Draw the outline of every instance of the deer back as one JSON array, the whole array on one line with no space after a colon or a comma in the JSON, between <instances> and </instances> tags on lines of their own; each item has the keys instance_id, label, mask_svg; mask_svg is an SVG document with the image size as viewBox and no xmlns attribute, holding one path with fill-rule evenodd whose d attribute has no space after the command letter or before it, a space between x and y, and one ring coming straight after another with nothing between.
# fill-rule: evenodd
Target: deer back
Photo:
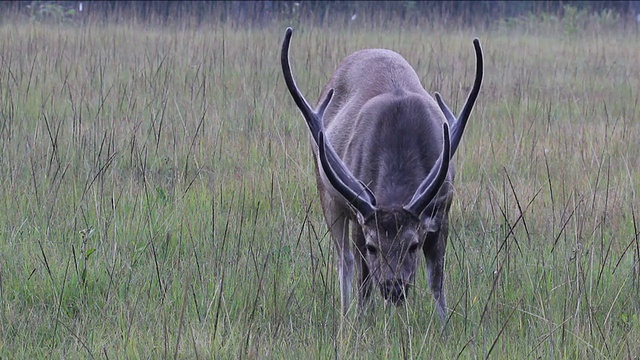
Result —
<instances>
[{"instance_id":1,"label":"deer back","mask_svg":"<svg viewBox=\"0 0 640 360\"><path fill-rule=\"evenodd\" d=\"M325 98L330 89L334 89L334 96L324 112L323 123L327 140L356 178L364 182L375 195L380 205L400 205L407 204L422 181L434 166L443 148L442 128L445 118L437 103L423 88L415 71L403 57L393 51L380 49L370 49L356 52L345 58L326 85L321 98Z\"/></svg>"}]
</instances>

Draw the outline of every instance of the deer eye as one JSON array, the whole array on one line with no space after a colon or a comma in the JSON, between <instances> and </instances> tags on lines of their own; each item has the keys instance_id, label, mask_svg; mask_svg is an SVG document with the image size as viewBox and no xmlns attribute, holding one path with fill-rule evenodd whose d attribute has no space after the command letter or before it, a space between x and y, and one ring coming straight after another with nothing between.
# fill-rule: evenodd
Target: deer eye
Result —
<instances>
[{"instance_id":1,"label":"deer eye","mask_svg":"<svg viewBox=\"0 0 640 360\"><path fill-rule=\"evenodd\" d=\"M408 250L411 253L413 253L417 251L419 247L419 243L415 243L411 245Z\"/></svg>"},{"instance_id":2,"label":"deer eye","mask_svg":"<svg viewBox=\"0 0 640 360\"><path fill-rule=\"evenodd\" d=\"M366 247L365 248L368 253L372 255L376 255L378 250L377 249L375 246L368 244L364 246Z\"/></svg>"}]
</instances>

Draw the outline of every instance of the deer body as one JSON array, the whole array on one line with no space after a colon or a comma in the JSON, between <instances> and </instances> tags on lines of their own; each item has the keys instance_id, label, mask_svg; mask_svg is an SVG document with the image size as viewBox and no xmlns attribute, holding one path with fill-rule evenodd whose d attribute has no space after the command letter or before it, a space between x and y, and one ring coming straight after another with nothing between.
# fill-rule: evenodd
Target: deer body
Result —
<instances>
[{"instance_id":1,"label":"deer body","mask_svg":"<svg viewBox=\"0 0 640 360\"><path fill-rule=\"evenodd\" d=\"M448 233L448 214L452 200L454 173L450 159L457 147L469 114L479 90L482 74L482 60L478 41L476 49L479 64L474 87L460 118L456 119L438 95L435 100L425 91L412 67L398 53L380 49L361 50L345 58L326 85L315 110L310 107L295 85L288 60L288 50L292 29L286 31L281 58L285 79L292 96L305 117L313 139L312 149L315 156L318 189L325 218L337 250L342 313L346 314L350 306L354 268L358 269L357 293L361 307L368 300L373 283L379 287L385 300L397 305L402 303L414 279L420 248L424 254L431 290L436 301L437 312L444 322L447 316L444 289L444 257ZM453 138L448 133L451 122Z\"/></svg>"},{"instance_id":2,"label":"deer body","mask_svg":"<svg viewBox=\"0 0 640 360\"><path fill-rule=\"evenodd\" d=\"M334 96L325 111L323 119L325 137L356 178L364 182L375 193L379 204L400 205L407 204L418 186L434 166L442 150L442 125L446 121L436 102L421 86L416 73L400 55L388 50L373 49L359 51L347 57L333 75L326 86L321 97L325 97L330 90L334 88ZM393 194L400 191L405 194Z\"/></svg>"}]
</instances>

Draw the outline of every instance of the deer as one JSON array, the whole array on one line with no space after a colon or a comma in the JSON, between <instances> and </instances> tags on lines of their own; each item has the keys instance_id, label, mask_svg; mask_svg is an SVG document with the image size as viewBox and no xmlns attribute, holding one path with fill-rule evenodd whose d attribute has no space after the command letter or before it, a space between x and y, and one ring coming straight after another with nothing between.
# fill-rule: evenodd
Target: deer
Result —
<instances>
[{"instance_id":1,"label":"deer","mask_svg":"<svg viewBox=\"0 0 640 360\"><path fill-rule=\"evenodd\" d=\"M384 49L367 49L357 51L343 59L322 91L316 109L312 108L297 86L292 74L289 51L293 28L287 27L281 50L281 66L288 91L305 119L309 131L318 191L325 220L337 251L341 314L346 317L350 309L355 265L357 272L358 308L364 309L369 301L372 285L377 285L386 303L398 306L403 304L414 281L421 249L425 259L428 284L435 302L435 309L442 323L449 321L444 285L445 252L449 230L449 214L452 203L455 172L452 158L457 149L481 87L483 75L483 56L479 38L473 38L476 60L475 81L457 118L436 91L435 99L428 94L412 66L399 53Z\"/></svg>"}]
</instances>

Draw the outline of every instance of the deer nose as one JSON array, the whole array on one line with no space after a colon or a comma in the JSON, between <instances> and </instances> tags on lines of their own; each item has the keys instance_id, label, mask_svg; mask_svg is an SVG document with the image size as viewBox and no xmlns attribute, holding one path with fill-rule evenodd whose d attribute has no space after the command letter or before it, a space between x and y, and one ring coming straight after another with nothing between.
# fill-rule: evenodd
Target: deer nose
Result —
<instances>
[{"instance_id":1,"label":"deer nose","mask_svg":"<svg viewBox=\"0 0 640 360\"><path fill-rule=\"evenodd\" d=\"M381 288L384 299L391 302L397 306L402 304L406 297L406 291L405 286L403 282L398 280L387 280Z\"/></svg>"}]
</instances>

